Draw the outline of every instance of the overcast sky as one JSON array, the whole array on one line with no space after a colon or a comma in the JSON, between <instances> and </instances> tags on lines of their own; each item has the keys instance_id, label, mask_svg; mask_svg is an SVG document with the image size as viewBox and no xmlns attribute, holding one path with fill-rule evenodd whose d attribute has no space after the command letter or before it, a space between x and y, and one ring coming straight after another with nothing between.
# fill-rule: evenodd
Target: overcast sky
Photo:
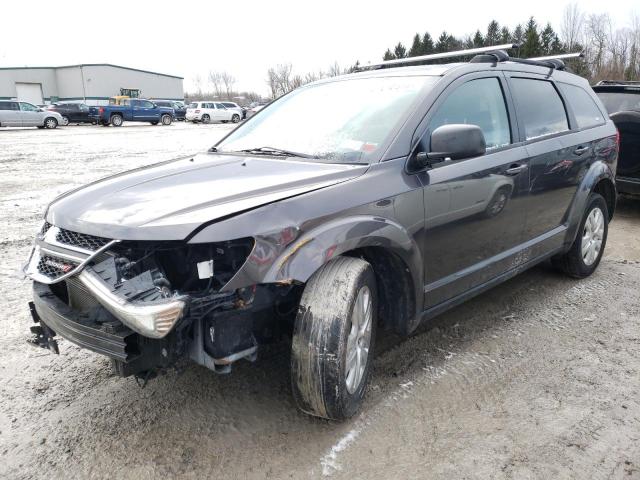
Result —
<instances>
[{"instance_id":1,"label":"overcast sky","mask_svg":"<svg viewBox=\"0 0 640 480\"><path fill-rule=\"evenodd\" d=\"M184 76L186 90L193 89L195 75L200 74L204 81L209 70L226 70L238 78L237 87L267 93L265 80L268 67L281 63L292 63L295 72L325 69L336 60L343 68L358 60L362 63L378 61L386 49L401 41L408 47L415 32L429 31L435 38L443 29L459 37L480 28L483 32L491 18L511 28L533 15L540 25L548 21L559 32L564 7L569 3L557 0L514 1L504 2L487 0L467 2L455 1L376 1L324 0L313 2L281 0L275 1L118 1L98 2L89 0L57 2L11 1L2 4L4 21L0 22L0 66L51 66L81 63L110 63ZM608 12L617 28L627 26L632 12L640 13L640 2L636 0L580 0L580 9L590 13Z\"/></svg>"}]
</instances>

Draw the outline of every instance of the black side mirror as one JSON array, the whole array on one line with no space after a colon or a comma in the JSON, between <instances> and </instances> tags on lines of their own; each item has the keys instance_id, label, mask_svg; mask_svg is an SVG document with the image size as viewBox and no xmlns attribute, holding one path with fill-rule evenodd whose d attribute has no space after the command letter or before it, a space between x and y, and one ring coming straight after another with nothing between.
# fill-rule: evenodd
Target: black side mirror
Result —
<instances>
[{"instance_id":1,"label":"black side mirror","mask_svg":"<svg viewBox=\"0 0 640 480\"><path fill-rule=\"evenodd\" d=\"M482 130L477 125L463 124L451 124L438 127L431 133L431 152L424 154L430 163L441 162L447 159L456 160L480 156L486 154L486 143Z\"/></svg>"}]
</instances>

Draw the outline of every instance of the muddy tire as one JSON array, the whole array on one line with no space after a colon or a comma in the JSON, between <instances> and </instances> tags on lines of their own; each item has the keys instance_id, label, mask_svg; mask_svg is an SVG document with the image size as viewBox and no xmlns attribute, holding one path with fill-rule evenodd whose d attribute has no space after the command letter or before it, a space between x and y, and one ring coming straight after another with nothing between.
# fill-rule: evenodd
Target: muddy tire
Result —
<instances>
[{"instance_id":1,"label":"muddy tire","mask_svg":"<svg viewBox=\"0 0 640 480\"><path fill-rule=\"evenodd\" d=\"M291 376L293 396L299 408L310 415L336 420L349 418L357 412L363 400L367 387L371 370L377 318L377 292L374 273L370 264L358 258L338 257L320 268L308 281L302 296L293 331L291 363Z\"/></svg>"},{"instance_id":2,"label":"muddy tire","mask_svg":"<svg viewBox=\"0 0 640 480\"><path fill-rule=\"evenodd\" d=\"M593 192L590 196L575 240L570 249L567 253L552 258L552 264L561 271L574 278L585 278L592 274L600 263L606 244L608 232L609 215L606 202L602 196Z\"/></svg>"}]
</instances>

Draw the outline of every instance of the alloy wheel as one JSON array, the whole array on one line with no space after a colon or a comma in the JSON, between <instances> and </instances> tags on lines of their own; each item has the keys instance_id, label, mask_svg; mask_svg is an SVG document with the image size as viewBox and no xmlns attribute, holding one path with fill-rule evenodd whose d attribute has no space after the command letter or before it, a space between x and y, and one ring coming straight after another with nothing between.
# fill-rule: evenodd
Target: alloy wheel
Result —
<instances>
[{"instance_id":1,"label":"alloy wheel","mask_svg":"<svg viewBox=\"0 0 640 480\"><path fill-rule=\"evenodd\" d=\"M367 286L363 286L358 293L356 298L351 317L351 329L347 339L345 374L345 381L347 390L351 395L357 390L361 383L366 369L371 340L372 318L372 298L370 290Z\"/></svg>"},{"instance_id":2,"label":"alloy wheel","mask_svg":"<svg viewBox=\"0 0 640 480\"><path fill-rule=\"evenodd\" d=\"M604 214L600 208L596 207L589 214L585 222L582 236L581 251L583 262L588 266L592 265L598 257L602 246L605 224Z\"/></svg>"}]
</instances>

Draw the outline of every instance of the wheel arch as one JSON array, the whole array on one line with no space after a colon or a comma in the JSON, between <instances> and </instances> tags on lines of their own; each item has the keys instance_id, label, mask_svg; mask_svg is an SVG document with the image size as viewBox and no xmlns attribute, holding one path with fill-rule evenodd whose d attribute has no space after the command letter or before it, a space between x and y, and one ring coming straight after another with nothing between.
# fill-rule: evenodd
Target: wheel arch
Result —
<instances>
[{"instance_id":1,"label":"wheel arch","mask_svg":"<svg viewBox=\"0 0 640 480\"><path fill-rule=\"evenodd\" d=\"M609 221L613 218L615 210L617 193L615 183L615 178L608 165L603 161L598 161L593 163L583 178L574 198L573 202L568 213L567 221L568 229L564 245L568 248L575 240L583 214L590 196L594 192L598 193L604 197L609 211Z\"/></svg>"},{"instance_id":2,"label":"wheel arch","mask_svg":"<svg viewBox=\"0 0 640 480\"><path fill-rule=\"evenodd\" d=\"M305 282L326 263L338 256L349 256L362 258L372 264L381 293L380 315L384 320L384 326L392 328L400 334L408 334L416 328L419 316L417 314L422 308L423 261L421 252L411 235L400 225L390 220L377 217L359 216L339 219L314 229L303 235L282 250L262 279L262 283Z\"/></svg>"}]
</instances>

